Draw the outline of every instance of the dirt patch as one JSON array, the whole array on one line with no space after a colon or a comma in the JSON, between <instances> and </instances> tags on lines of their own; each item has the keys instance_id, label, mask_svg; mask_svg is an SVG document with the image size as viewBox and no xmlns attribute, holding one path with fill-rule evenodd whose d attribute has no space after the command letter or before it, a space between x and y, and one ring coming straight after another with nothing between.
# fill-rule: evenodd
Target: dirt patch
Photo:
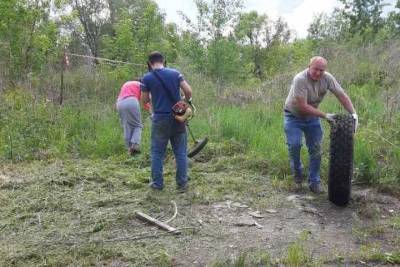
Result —
<instances>
[{"instance_id":1,"label":"dirt patch","mask_svg":"<svg viewBox=\"0 0 400 267\"><path fill-rule=\"evenodd\" d=\"M195 211L190 215L201 225L201 229L196 239L192 239L188 247L193 248L177 258L183 258L181 262L183 267L188 263L199 266L204 266L212 260L238 257L241 252L258 249L265 250L275 257L283 257L282 252L292 243L296 241L303 232L309 233L309 237L307 242L312 252L320 256L332 257L332 251L345 255L357 248L354 238L351 233L352 224L348 222L353 221L354 208L339 209L330 204L317 206L312 203L314 201L298 195L292 200L287 200L283 195L281 201L288 202L274 209L257 210L260 218L256 218L250 214L256 210L246 205L233 205L230 201L204 206L196 206L191 209ZM214 237L212 242L209 237Z\"/></svg>"},{"instance_id":2,"label":"dirt patch","mask_svg":"<svg viewBox=\"0 0 400 267\"><path fill-rule=\"evenodd\" d=\"M340 263L345 263L349 266L362 266L364 261L360 257L362 248L371 244L379 245L379 250L386 251L395 251L399 249L399 244L395 237L400 233L399 229L394 232L389 223L392 218L400 214L399 200L386 195L382 195L371 190L355 189L353 194L355 199L346 207L339 207L329 202L326 194L316 196L308 193L292 194L285 193L274 195L267 208L254 208L252 203L240 202L229 199L225 201L212 203L205 205L189 205L189 203L178 202L179 214L176 220L171 223L176 227L192 226L197 229L193 235L184 234L180 237L166 242L159 240L164 245L171 248L176 247L176 242L182 242L180 248L172 253L175 266L206 266L214 262L238 259L243 252L249 253L265 251L277 262L286 256L287 249L293 244L301 239L301 236L306 236L300 243L314 261L321 260L334 266ZM365 218L360 208L364 205L377 205L380 210L378 221L373 218ZM377 222L383 230L379 235L370 234L361 238L355 229L363 229L367 232L371 227L375 227ZM364 199L360 199L367 191L373 200L366 204Z\"/></svg>"},{"instance_id":3,"label":"dirt patch","mask_svg":"<svg viewBox=\"0 0 400 267\"><path fill-rule=\"evenodd\" d=\"M179 266L205 266L212 262L229 259L236 259L244 252L266 250L272 258L279 259L284 258L286 250L304 234L308 237L302 241L302 245L315 260L322 259L327 262L346 262L352 266L362 265L362 260L357 258L363 246L371 244L379 245L379 249L383 251L395 251L399 249L396 237L400 232L388 225L390 219L400 214L399 200L388 196L379 194L368 189L368 193L374 201L369 201L367 205L377 205L380 209L378 224L383 228L381 235L369 235L364 239L359 236L355 229L363 228L367 230L378 222L373 218L365 218L360 207L367 204L358 197L365 194L366 190L354 189L354 199L347 207L339 207L329 202L326 195L318 196L307 194L282 194L275 196L273 208L255 209L248 203L235 202L231 200L203 205L192 205L189 210L181 207L180 216L174 223L175 227L182 223L183 217L190 218L190 224L198 227L199 231L191 238L184 237L185 243L185 250L174 255L174 262Z\"/></svg>"}]
</instances>

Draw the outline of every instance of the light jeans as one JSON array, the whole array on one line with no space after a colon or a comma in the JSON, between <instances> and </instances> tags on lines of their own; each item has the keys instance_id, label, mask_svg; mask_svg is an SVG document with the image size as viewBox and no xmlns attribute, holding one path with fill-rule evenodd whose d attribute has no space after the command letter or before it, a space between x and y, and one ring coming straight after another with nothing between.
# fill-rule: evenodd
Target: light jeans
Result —
<instances>
[{"instance_id":1,"label":"light jeans","mask_svg":"<svg viewBox=\"0 0 400 267\"><path fill-rule=\"evenodd\" d=\"M292 172L295 177L302 177L303 173L303 165L300 157L300 153L302 145L303 133L304 133L306 144L308 149L309 161L309 175L308 180L309 184L319 184L320 182L321 149L321 145L323 134L323 130L321 126L320 119L317 117L313 117L302 119L303 118L298 118L289 112L285 111L284 122L284 127L289 155L290 165Z\"/></svg>"},{"instance_id":2,"label":"light jeans","mask_svg":"<svg viewBox=\"0 0 400 267\"><path fill-rule=\"evenodd\" d=\"M134 97L128 97L122 100L118 100L116 105L120 118L121 125L124 131L124 139L126 147L129 148L133 144L140 144L141 140L142 129L143 127L141 119L141 114L139 101Z\"/></svg>"}]
</instances>

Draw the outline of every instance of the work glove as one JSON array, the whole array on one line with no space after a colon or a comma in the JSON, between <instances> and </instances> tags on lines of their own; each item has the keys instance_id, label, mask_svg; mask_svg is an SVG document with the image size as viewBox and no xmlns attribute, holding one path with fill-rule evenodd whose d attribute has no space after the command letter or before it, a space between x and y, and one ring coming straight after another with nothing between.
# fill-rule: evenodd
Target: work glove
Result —
<instances>
[{"instance_id":1,"label":"work glove","mask_svg":"<svg viewBox=\"0 0 400 267\"><path fill-rule=\"evenodd\" d=\"M354 120L354 133L356 132L358 127L359 123L358 115L355 113L353 113L351 114Z\"/></svg>"},{"instance_id":2,"label":"work glove","mask_svg":"<svg viewBox=\"0 0 400 267\"><path fill-rule=\"evenodd\" d=\"M325 118L328 122L334 122L335 119L333 118L335 118L335 114L331 113L326 113Z\"/></svg>"}]
</instances>

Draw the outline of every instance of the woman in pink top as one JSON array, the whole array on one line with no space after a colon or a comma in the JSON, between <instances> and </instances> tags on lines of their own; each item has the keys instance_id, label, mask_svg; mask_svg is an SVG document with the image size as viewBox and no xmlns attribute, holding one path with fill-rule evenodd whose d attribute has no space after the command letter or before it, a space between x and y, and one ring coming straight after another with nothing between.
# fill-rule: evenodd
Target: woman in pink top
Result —
<instances>
[{"instance_id":1,"label":"woman in pink top","mask_svg":"<svg viewBox=\"0 0 400 267\"><path fill-rule=\"evenodd\" d=\"M125 144L128 149L130 155L140 152L140 148L141 136L143 125L141 120L140 99L141 98L140 83L139 81L128 81L122 85L117 101L116 106L120 117L121 125L124 131L124 136ZM150 111L150 105L145 105L143 109Z\"/></svg>"}]
</instances>

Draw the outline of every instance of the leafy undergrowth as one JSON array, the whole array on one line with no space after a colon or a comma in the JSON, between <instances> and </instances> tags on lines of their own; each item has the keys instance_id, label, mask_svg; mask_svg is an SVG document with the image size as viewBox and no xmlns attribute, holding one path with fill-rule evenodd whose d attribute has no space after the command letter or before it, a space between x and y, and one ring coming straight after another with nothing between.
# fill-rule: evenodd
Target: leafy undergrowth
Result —
<instances>
[{"instance_id":1,"label":"leafy undergrowth","mask_svg":"<svg viewBox=\"0 0 400 267\"><path fill-rule=\"evenodd\" d=\"M295 192L289 177L282 178L272 175L274 167L268 160L243 155L244 149L239 143L209 144L199 156L190 162L190 187L187 193L178 193L175 187L173 158L169 152L165 165L165 189L161 192L148 189L150 169L148 154L143 154L122 161L112 160L95 160L38 161L22 164L3 164L0 173L0 266L7 266L185 266L242 266L283 264L289 266L317 266L325 263L349 263L366 262L399 263L398 253L400 245L398 219L400 206L397 199L366 198L363 194L344 209L338 209L327 202L326 195L314 196L305 191ZM168 220L175 213L174 202L177 206L177 217L169 223L181 230L181 235L166 233L136 218L135 211L139 210L162 221ZM263 215L259 219L248 215L257 211ZM350 245L340 247L346 241Z\"/></svg>"}]
</instances>

